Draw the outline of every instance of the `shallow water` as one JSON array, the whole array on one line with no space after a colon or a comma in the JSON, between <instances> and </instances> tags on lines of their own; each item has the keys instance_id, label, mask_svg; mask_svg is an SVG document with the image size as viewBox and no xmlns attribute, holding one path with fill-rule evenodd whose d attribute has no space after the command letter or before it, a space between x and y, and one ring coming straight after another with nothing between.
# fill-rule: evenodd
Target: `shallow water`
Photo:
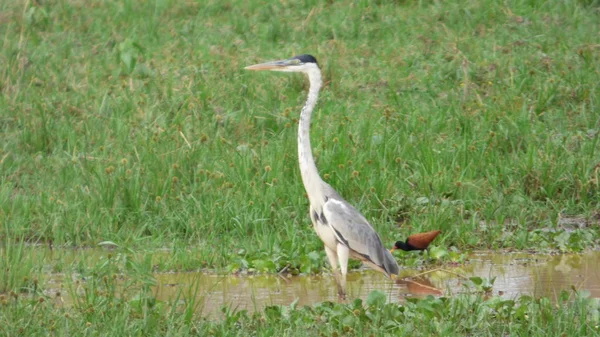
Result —
<instances>
[{"instance_id":1,"label":"shallow water","mask_svg":"<svg viewBox=\"0 0 600 337\"><path fill-rule=\"evenodd\" d=\"M370 270L364 270L348 273L348 299L360 298L365 299L372 290L380 290L385 292L390 302L400 302L407 297L421 297L429 295L450 295L465 291L464 282L469 277L496 278L493 287L493 294L500 295L506 298L514 298L519 295L546 296L553 298L563 290L574 288L588 290L593 297L600 298L600 252L589 252L578 255L542 255L481 252L472 254L465 265L457 267L446 267L432 271L402 270L399 280L393 281L386 278L381 274ZM253 311L260 310L269 305L288 305L297 299L299 306L325 301L338 301L334 279L331 275L301 276L260 275L251 276L220 275L188 272L184 273L155 273L156 285L154 290L156 298L163 301L189 301L193 296L205 314L214 315L219 313L220 308L225 305L233 309ZM50 283L58 285L62 282L57 274Z\"/></svg>"}]
</instances>

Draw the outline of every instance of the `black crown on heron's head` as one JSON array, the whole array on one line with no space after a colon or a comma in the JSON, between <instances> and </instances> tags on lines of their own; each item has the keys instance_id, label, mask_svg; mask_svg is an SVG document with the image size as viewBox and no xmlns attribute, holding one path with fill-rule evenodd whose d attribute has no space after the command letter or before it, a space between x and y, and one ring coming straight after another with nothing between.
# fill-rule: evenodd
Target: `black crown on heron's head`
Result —
<instances>
[{"instance_id":1,"label":"black crown on heron's head","mask_svg":"<svg viewBox=\"0 0 600 337\"><path fill-rule=\"evenodd\" d=\"M292 59L296 59L302 62L303 63L313 63L317 65L318 65L318 63L315 57L309 54L301 54L303 55L298 55L291 58Z\"/></svg>"}]
</instances>

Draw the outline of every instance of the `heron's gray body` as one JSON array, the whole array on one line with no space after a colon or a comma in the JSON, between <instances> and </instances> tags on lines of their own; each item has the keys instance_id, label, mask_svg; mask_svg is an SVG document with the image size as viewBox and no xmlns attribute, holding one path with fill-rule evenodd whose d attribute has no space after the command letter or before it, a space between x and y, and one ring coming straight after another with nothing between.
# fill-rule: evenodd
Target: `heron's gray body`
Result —
<instances>
[{"instance_id":1,"label":"heron's gray body","mask_svg":"<svg viewBox=\"0 0 600 337\"><path fill-rule=\"evenodd\" d=\"M310 87L306 103L302 109L299 123L298 136L298 152L300 169L303 183L309 199L310 205L309 214L316 232L324 244L326 253L335 275L340 296L345 296L347 265L349 257L358 259L377 271L383 272L386 276L397 275L399 271L397 263L391 254L383 245L377 233L361 213L345 200L328 184L322 180L316 167L312 153L310 141L310 131L311 115L317 101L319 92L322 84L321 73L314 57L307 55L303 55L287 60L271 62L248 67L246 69L257 70L298 71L308 75ZM341 272L341 278L338 272L338 262ZM303 62L308 59L315 60L311 62Z\"/></svg>"},{"instance_id":2,"label":"heron's gray body","mask_svg":"<svg viewBox=\"0 0 600 337\"><path fill-rule=\"evenodd\" d=\"M362 214L337 194L331 187L327 186L331 191L325 194L326 196L320 213L311 206L310 210L311 218L315 230L326 246L333 251L337 253L340 245L347 247L349 251L350 257L360 260L372 268L385 274L389 277L391 275L397 275L399 271L398 265L392 255L383 245L379 236Z\"/></svg>"}]
</instances>

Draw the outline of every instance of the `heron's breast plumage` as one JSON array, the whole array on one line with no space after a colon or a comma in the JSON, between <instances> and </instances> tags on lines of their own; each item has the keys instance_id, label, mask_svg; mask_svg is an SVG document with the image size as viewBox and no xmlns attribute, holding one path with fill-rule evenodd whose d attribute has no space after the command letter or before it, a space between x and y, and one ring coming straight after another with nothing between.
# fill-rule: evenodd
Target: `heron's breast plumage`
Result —
<instances>
[{"instance_id":1,"label":"heron's breast plumage","mask_svg":"<svg viewBox=\"0 0 600 337\"><path fill-rule=\"evenodd\" d=\"M320 238L327 247L334 251L337 251L337 247L338 241L334 233L327 223L327 220L322 213L311 207L310 210L310 214L313 225L313 227Z\"/></svg>"}]
</instances>

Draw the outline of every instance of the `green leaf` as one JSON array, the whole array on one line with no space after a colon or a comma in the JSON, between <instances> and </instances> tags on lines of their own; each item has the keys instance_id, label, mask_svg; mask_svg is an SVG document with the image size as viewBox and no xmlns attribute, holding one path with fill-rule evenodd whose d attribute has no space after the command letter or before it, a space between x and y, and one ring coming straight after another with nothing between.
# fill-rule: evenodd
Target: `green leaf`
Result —
<instances>
[{"instance_id":1,"label":"green leaf","mask_svg":"<svg viewBox=\"0 0 600 337\"><path fill-rule=\"evenodd\" d=\"M560 302L564 303L569 301L571 296L569 292L565 290L562 290L560 293L559 300L560 298Z\"/></svg>"},{"instance_id":2,"label":"green leaf","mask_svg":"<svg viewBox=\"0 0 600 337\"><path fill-rule=\"evenodd\" d=\"M592 293L588 290L586 289L582 289L577 291L577 298L584 299L590 298L591 294Z\"/></svg>"},{"instance_id":3,"label":"green leaf","mask_svg":"<svg viewBox=\"0 0 600 337\"><path fill-rule=\"evenodd\" d=\"M129 40L125 40L119 44L118 51L119 49L119 59L125 67L125 71L130 74L136 69L137 61L139 56L144 54L144 48L137 42Z\"/></svg>"},{"instance_id":4,"label":"green leaf","mask_svg":"<svg viewBox=\"0 0 600 337\"><path fill-rule=\"evenodd\" d=\"M252 266L259 271L264 271L262 272L271 271L275 271L275 265L272 261L259 259L257 259L252 261Z\"/></svg>"},{"instance_id":5,"label":"green leaf","mask_svg":"<svg viewBox=\"0 0 600 337\"><path fill-rule=\"evenodd\" d=\"M346 315L342 320L342 324L346 326L353 326L355 321L355 317L354 316L350 314L351 315Z\"/></svg>"},{"instance_id":6,"label":"green leaf","mask_svg":"<svg viewBox=\"0 0 600 337\"><path fill-rule=\"evenodd\" d=\"M470 278L469 278L473 284L477 286L481 286L483 283L483 279L481 277L475 276Z\"/></svg>"},{"instance_id":7,"label":"green leaf","mask_svg":"<svg viewBox=\"0 0 600 337\"><path fill-rule=\"evenodd\" d=\"M442 258L443 257L448 255L448 252L445 248L441 247L431 247L429 251L431 258L438 260Z\"/></svg>"},{"instance_id":8,"label":"green leaf","mask_svg":"<svg viewBox=\"0 0 600 337\"><path fill-rule=\"evenodd\" d=\"M308 254L309 259L313 261L318 261L320 260L320 256L318 252L314 251L313 251Z\"/></svg>"},{"instance_id":9,"label":"green leaf","mask_svg":"<svg viewBox=\"0 0 600 337\"><path fill-rule=\"evenodd\" d=\"M557 244L560 250L564 251L567 250L569 241L571 235L569 232L565 231L564 231L558 235L555 238L554 236L554 240Z\"/></svg>"},{"instance_id":10,"label":"green leaf","mask_svg":"<svg viewBox=\"0 0 600 337\"><path fill-rule=\"evenodd\" d=\"M128 50L121 53L120 56L121 61L123 62L128 72L131 73L135 68L135 67L137 60L133 55L131 51Z\"/></svg>"},{"instance_id":11,"label":"green leaf","mask_svg":"<svg viewBox=\"0 0 600 337\"><path fill-rule=\"evenodd\" d=\"M297 305L299 302L299 298L296 298L290 305L290 309L292 310L296 310Z\"/></svg>"},{"instance_id":12,"label":"green leaf","mask_svg":"<svg viewBox=\"0 0 600 337\"><path fill-rule=\"evenodd\" d=\"M383 292L378 290L374 290L368 295L366 303L370 306L381 306L385 304L386 300L386 296Z\"/></svg>"}]
</instances>

